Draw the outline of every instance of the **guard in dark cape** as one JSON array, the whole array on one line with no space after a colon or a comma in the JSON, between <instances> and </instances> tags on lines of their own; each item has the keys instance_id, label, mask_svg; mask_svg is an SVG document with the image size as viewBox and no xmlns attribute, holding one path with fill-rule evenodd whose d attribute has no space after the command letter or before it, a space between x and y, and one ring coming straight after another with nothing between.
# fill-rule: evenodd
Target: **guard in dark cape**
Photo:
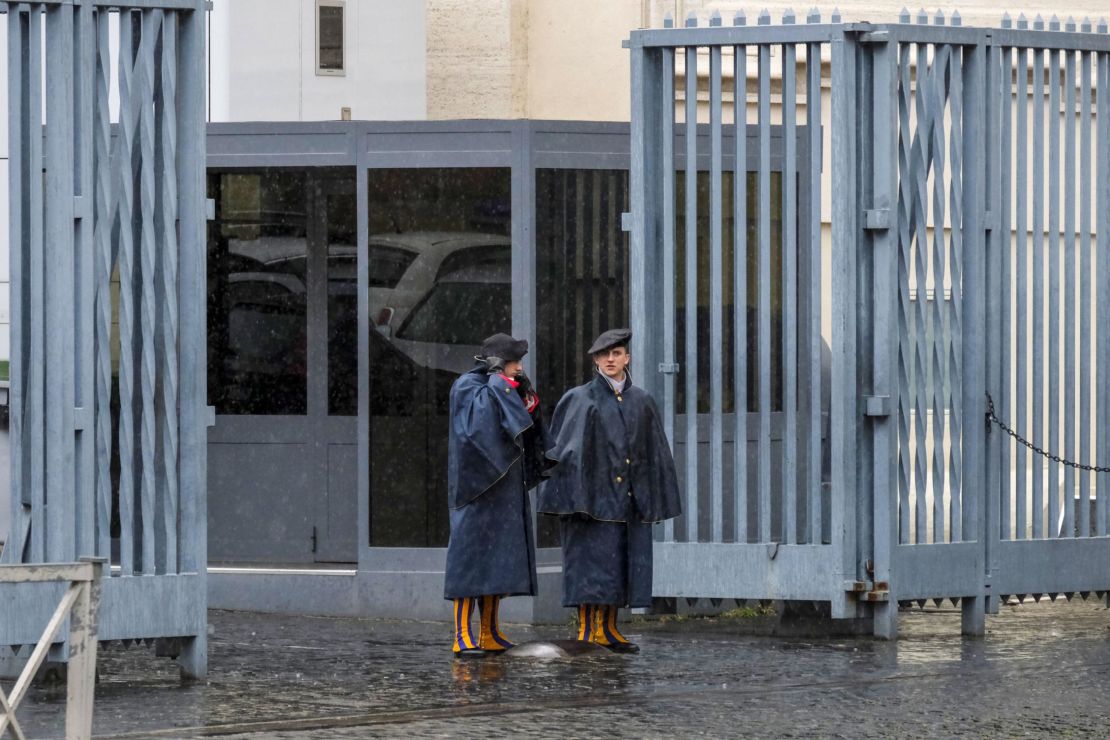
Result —
<instances>
[{"instance_id":1,"label":"guard in dark cape","mask_svg":"<svg viewBox=\"0 0 1110 740\"><path fill-rule=\"evenodd\" d=\"M578 607L579 623L578 639L597 643L619 652L637 652L639 647L628 641L616 627L619 607L646 607L651 605L652 563L652 523L680 515L681 506L674 463L655 403L645 391L633 385L628 372L631 330L617 329L604 332L589 349L598 372L592 380L567 392L557 405L550 429L556 444L547 453L557 464L539 492L539 512L559 516L563 554L563 606Z\"/></svg>"},{"instance_id":2,"label":"guard in dark cape","mask_svg":"<svg viewBox=\"0 0 1110 740\"><path fill-rule=\"evenodd\" d=\"M526 492L537 484L547 462L543 453L549 446L538 397L522 369L521 360L528 350L528 342L497 333L483 342L475 368L457 378L450 391L450 422L448 456L448 487L451 530L446 559L445 598L454 601L455 636L453 650L457 656L481 656L513 647L500 631L498 620L499 601L506 596L535 594L536 576L531 510ZM470 618L478 605L480 629L476 640Z\"/></svg>"}]
</instances>

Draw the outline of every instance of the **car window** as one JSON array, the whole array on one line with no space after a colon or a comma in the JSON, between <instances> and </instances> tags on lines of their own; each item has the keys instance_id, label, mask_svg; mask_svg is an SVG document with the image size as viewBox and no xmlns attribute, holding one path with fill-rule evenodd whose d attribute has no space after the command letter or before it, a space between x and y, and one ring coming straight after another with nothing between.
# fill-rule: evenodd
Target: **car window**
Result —
<instances>
[{"instance_id":1,"label":"car window","mask_svg":"<svg viewBox=\"0 0 1110 740\"><path fill-rule=\"evenodd\" d=\"M392 288L396 286L408 268L416 258L417 252L397 247L378 244L369 244L369 287L375 287Z\"/></svg>"},{"instance_id":2,"label":"car window","mask_svg":"<svg viewBox=\"0 0 1110 740\"><path fill-rule=\"evenodd\" d=\"M446 281L437 283L413 310L397 334L398 339L452 345L479 345L485 337L506 329L511 323L511 285L507 282L465 282Z\"/></svg>"}]
</instances>

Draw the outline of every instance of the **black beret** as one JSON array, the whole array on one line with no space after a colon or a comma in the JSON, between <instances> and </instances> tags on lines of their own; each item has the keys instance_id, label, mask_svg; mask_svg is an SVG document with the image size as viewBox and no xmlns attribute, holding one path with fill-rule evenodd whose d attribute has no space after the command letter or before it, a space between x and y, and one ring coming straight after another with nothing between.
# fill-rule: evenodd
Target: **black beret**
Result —
<instances>
[{"instance_id":1,"label":"black beret","mask_svg":"<svg viewBox=\"0 0 1110 740\"><path fill-rule=\"evenodd\" d=\"M504 333L498 333L484 340L477 356L480 359L491 357L498 357L506 361L520 361L528 351L529 347L527 340L514 338Z\"/></svg>"},{"instance_id":2,"label":"black beret","mask_svg":"<svg viewBox=\"0 0 1110 740\"><path fill-rule=\"evenodd\" d=\"M588 354L594 354L620 346L626 346L629 344L632 334L631 330L626 328L609 329L603 333L597 338L589 349Z\"/></svg>"}]
</instances>

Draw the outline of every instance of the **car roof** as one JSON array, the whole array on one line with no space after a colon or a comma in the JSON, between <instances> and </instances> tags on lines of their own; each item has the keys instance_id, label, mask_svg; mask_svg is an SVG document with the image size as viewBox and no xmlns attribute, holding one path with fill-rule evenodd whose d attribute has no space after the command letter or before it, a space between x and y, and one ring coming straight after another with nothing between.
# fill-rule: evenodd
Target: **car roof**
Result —
<instances>
[{"instance_id":1,"label":"car roof","mask_svg":"<svg viewBox=\"0 0 1110 740\"><path fill-rule=\"evenodd\" d=\"M369 240L370 245L388 246L423 253L429 255L442 256L458 250L470 247L493 246L511 246L511 240L503 235L472 232L416 231L399 233L385 233L370 235Z\"/></svg>"}]
</instances>

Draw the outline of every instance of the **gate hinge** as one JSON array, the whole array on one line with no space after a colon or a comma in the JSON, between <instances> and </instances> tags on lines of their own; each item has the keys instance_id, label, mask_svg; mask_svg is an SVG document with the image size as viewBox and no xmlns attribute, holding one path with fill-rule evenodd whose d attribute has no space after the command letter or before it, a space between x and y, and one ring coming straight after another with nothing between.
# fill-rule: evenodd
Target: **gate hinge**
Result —
<instances>
[{"instance_id":1,"label":"gate hinge","mask_svg":"<svg viewBox=\"0 0 1110 740\"><path fill-rule=\"evenodd\" d=\"M881 395L864 396L864 416L871 417L887 417L891 415L891 400L889 396Z\"/></svg>"},{"instance_id":2,"label":"gate hinge","mask_svg":"<svg viewBox=\"0 0 1110 740\"><path fill-rule=\"evenodd\" d=\"M624 232L631 232L632 228L632 214L629 212L621 212L621 230Z\"/></svg>"},{"instance_id":3,"label":"gate hinge","mask_svg":"<svg viewBox=\"0 0 1110 740\"><path fill-rule=\"evenodd\" d=\"M664 374L677 374L680 369L679 363L673 362L667 363L659 363L658 368L659 373Z\"/></svg>"},{"instance_id":4,"label":"gate hinge","mask_svg":"<svg viewBox=\"0 0 1110 740\"><path fill-rule=\"evenodd\" d=\"M206 427L216 427L216 408L213 406L205 406L206 414Z\"/></svg>"},{"instance_id":5,"label":"gate hinge","mask_svg":"<svg viewBox=\"0 0 1110 740\"><path fill-rule=\"evenodd\" d=\"M872 603L889 601L889 584L885 581L844 581L844 590L855 597L858 601Z\"/></svg>"},{"instance_id":6,"label":"gate hinge","mask_svg":"<svg viewBox=\"0 0 1110 740\"><path fill-rule=\"evenodd\" d=\"M885 230L891 228L890 217L890 210L885 208L878 209L866 209L864 212L864 230Z\"/></svg>"},{"instance_id":7,"label":"gate hinge","mask_svg":"<svg viewBox=\"0 0 1110 740\"><path fill-rule=\"evenodd\" d=\"M216 219L216 204L214 199L209 198L205 200L206 214L206 220L211 221Z\"/></svg>"}]
</instances>

